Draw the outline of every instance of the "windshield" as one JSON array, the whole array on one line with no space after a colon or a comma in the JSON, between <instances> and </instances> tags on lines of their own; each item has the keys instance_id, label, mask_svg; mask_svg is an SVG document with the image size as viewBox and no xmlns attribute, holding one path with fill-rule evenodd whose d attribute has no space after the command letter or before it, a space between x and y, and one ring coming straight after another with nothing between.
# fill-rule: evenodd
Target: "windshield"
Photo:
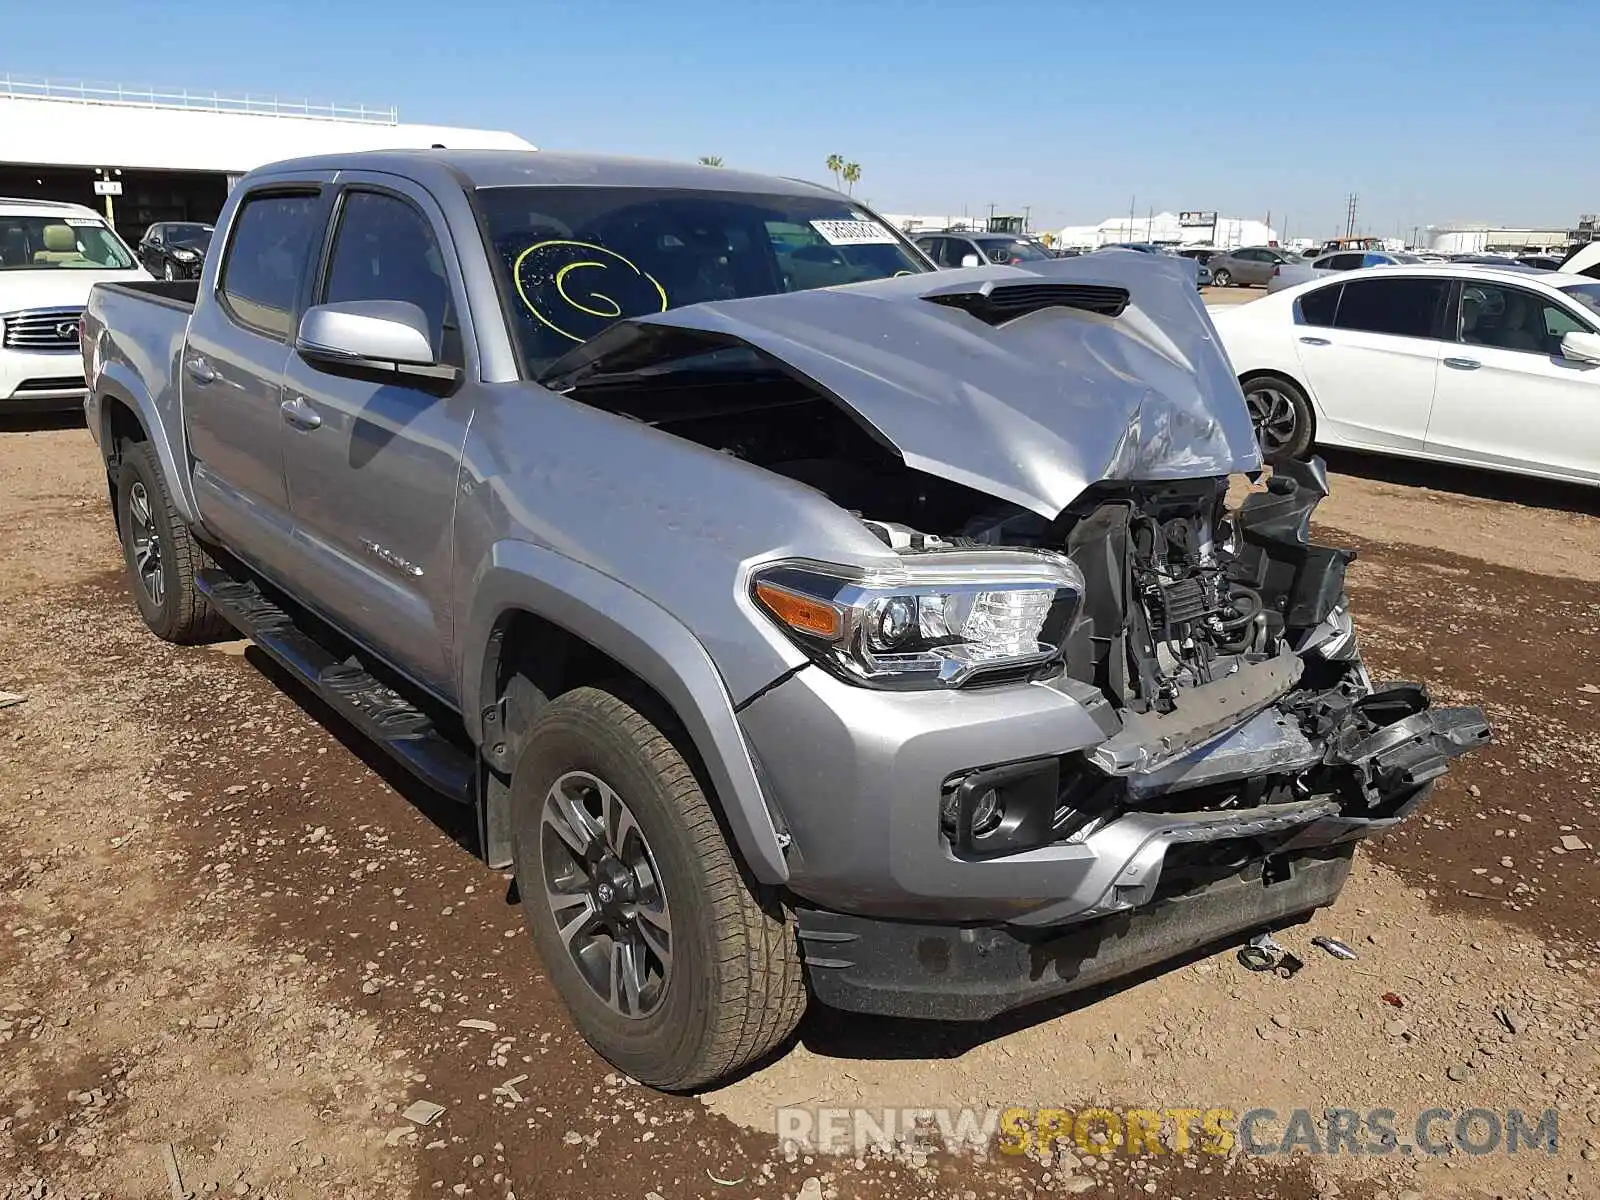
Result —
<instances>
[{"instance_id":1,"label":"windshield","mask_svg":"<svg viewBox=\"0 0 1600 1200\"><path fill-rule=\"evenodd\" d=\"M1562 287L1562 292L1584 307L1591 313L1600 318L1600 283L1594 284L1576 284Z\"/></svg>"},{"instance_id":2,"label":"windshield","mask_svg":"<svg viewBox=\"0 0 1600 1200\"><path fill-rule=\"evenodd\" d=\"M165 240L170 244L203 250L209 246L213 231L212 227L198 224L191 225L171 225L167 227Z\"/></svg>"},{"instance_id":3,"label":"windshield","mask_svg":"<svg viewBox=\"0 0 1600 1200\"><path fill-rule=\"evenodd\" d=\"M986 239L979 242L980 247L992 262L1006 264L1022 261L1047 260L1052 257L1039 246L1023 238L998 240Z\"/></svg>"},{"instance_id":4,"label":"windshield","mask_svg":"<svg viewBox=\"0 0 1600 1200\"><path fill-rule=\"evenodd\" d=\"M903 238L872 214L843 198L643 188L519 187L478 190L495 261L516 317L514 323L527 370L533 372L622 318L646 315L693 303L811 289L934 270Z\"/></svg>"},{"instance_id":5,"label":"windshield","mask_svg":"<svg viewBox=\"0 0 1600 1200\"><path fill-rule=\"evenodd\" d=\"M0 270L91 269L130 269L133 262L128 250L118 237L98 219L74 216L0 215Z\"/></svg>"}]
</instances>

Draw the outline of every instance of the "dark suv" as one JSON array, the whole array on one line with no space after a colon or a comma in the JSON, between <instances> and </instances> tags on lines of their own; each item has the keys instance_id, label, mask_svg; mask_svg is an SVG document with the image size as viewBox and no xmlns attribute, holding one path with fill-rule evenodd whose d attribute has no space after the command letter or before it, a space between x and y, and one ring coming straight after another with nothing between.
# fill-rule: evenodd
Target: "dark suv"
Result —
<instances>
[{"instance_id":1,"label":"dark suv","mask_svg":"<svg viewBox=\"0 0 1600 1200\"><path fill-rule=\"evenodd\" d=\"M135 251L142 265L155 277L170 280L198 278L213 231L212 225L196 222L162 222L149 225Z\"/></svg>"}]
</instances>

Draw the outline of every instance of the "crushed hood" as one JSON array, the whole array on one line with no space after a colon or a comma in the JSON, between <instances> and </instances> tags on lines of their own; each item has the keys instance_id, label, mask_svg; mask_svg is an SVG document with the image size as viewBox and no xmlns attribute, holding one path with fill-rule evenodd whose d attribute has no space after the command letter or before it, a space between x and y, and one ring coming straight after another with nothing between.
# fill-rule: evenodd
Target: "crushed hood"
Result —
<instances>
[{"instance_id":1,"label":"crushed hood","mask_svg":"<svg viewBox=\"0 0 1600 1200\"><path fill-rule=\"evenodd\" d=\"M619 322L553 363L541 378L553 386L624 359L633 370L646 366L652 344L661 346L660 360L683 356L687 333L715 345L746 345L812 383L854 413L916 469L939 475L1054 518L1089 486L1103 480L1156 481L1258 470L1259 452L1243 396L1195 288L1193 264L1164 256L1109 252L1074 259L928 273L833 288L696 304Z\"/></svg>"}]
</instances>

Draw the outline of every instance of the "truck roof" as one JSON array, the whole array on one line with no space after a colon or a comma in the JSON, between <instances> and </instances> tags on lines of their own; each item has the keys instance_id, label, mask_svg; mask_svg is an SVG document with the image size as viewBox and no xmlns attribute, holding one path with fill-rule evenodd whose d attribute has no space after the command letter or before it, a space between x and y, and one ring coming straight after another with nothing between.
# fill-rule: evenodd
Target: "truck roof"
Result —
<instances>
[{"instance_id":1,"label":"truck roof","mask_svg":"<svg viewBox=\"0 0 1600 1200\"><path fill-rule=\"evenodd\" d=\"M641 187L794 195L838 196L838 192L814 183L724 168L631 157L527 151L427 149L423 150L386 150L313 156L274 163L260 168L251 175L268 175L294 171L362 170L394 173L423 181L435 173L449 173L475 187L538 186Z\"/></svg>"}]
</instances>

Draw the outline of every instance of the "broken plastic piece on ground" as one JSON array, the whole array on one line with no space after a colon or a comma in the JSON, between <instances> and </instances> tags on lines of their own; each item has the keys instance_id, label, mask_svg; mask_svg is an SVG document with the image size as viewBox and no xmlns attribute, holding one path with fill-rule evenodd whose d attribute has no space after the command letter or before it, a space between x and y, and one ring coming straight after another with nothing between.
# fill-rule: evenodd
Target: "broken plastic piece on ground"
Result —
<instances>
[{"instance_id":1,"label":"broken plastic piece on ground","mask_svg":"<svg viewBox=\"0 0 1600 1200\"><path fill-rule=\"evenodd\" d=\"M1249 942L1237 952L1238 961L1247 969L1257 973L1272 970L1286 950L1268 933L1262 933L1251 938Z\"/></svg>"},{"instance_id":2,"label":"broken plastic piece on ground","mask_svg":"<svg viewBox=\"0 0 1600 1200\"><path fill-rule=\"evenodd\" d=\"M1344 960L1353 960L1358 957L1355 951L1341 940L1325 935L1318 935L1311 939L1312 944L1319 947L1333 957Z\"/></svg>"},{"instance_id":3,"label":"broken plastic piece on ground","mask_svg":"<svg viewBox=\"0 0 1600 1200\"><path fill-rule=\"evenodd\" d=\"M1404 1007L1404 1002L1400 996L1392 992L1387 992L1382 994L1381 998L1383 1002L1396 1008L1400 1008Z\"/></svg>"},{"instance_id":4,"label":"broken plastic piece on ground","mask_svg":"<svg viewBox=\"0 0 1600 1200\"><path fill-rule=\"evenodd\" d=\"M20 693L5 691L0 691L0 709L9 707L23 703L27 700L27 695Z\"/></svg>"},{"instance_id":5,"label":"broken plastic piece on ground","mask_svg":"<svg viewBox=\"0 0 1600 1200\"><path fill-rule=\"evenodd\" d=\"M424 1100L417 1100L405 1109L402 1114L406 1119L418 1125L426 1126L431 1124L439 1118L445 1111L444 1107L435 1103Z\"/></svg>"}]
</instances>

